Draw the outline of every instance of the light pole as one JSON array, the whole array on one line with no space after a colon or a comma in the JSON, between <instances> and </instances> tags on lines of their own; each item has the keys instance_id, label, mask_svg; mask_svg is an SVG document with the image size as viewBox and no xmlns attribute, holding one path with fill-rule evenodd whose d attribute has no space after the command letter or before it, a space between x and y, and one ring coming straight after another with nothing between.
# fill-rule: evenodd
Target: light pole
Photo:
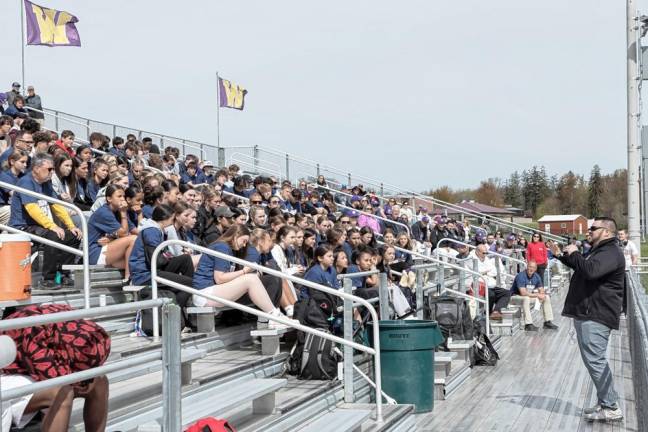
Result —
<instances>
[{"instance_id":1,"label":"light pole","mask_svg":"<svg viewBox=\"0 0 648 432\"><path fill-rule=\"evenodd\" d=\"M639 98L639 88L641 80L638 67L638 54L640 22L636 12L636 0L627 0L626 6L627 52L627 131L628 173L627 177L628 197L628 228L629 240L634 242L640 251L640 198L639 169L641 162L639 139L639 119L640 115Z\"/></svg>"}]
</instances>

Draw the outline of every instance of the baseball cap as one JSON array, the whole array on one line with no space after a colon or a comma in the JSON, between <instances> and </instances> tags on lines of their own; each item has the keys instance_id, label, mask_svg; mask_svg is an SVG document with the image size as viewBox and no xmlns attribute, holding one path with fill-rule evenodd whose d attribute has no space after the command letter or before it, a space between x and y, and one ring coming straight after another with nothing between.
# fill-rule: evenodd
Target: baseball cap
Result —
<instances>
[{"instance_id":1,"label":"baseball cap","mask_svg":"<svg viewBox=\"0 0 648 432\"><path fill-rule=\"evenodd\" d=\"M352 196L350 201L353 202L357 202L361 200L360 196L356 195L354 195Z\"/></svg>"},{"instance_id":2,"label":"baseball cap","mask_svg":"<svg viewBox=\"0 0 648 432\"><path fill-rule=\"evenodd\" d=\"M430 220L428 216L423 216L421 219L422 222L426 222L426 223L430 221L428 220Z\"/></svg>"},{"instance_id":3,"label":"baseball cap","mask_svg":"<svg viewBox=\"0 0 648 432\"><path fill-rule=\"evenodd\" d=\"M358 218L360 213L355 210L346 210L344 214L346 216L352 218Z\"/></svg>"},{"instance_id":4,"label":"baseball cap","mask_svg":"<svg viewBox=\"0 0 648 432\"><path fill-rule=\"evenodd\" d=\"M27 87L27 90L34 90L34 86L30 85Z\"/></svg>"},{"instance_id":5,"label":"baseball cap","mask_svg":"<svg viewBox=\"0 0 648 432\"><path fill-rule=\"evenodd\" d=\"M229 218L234 216L234 213L226 206L219 206L214 212L215 216L218 217L224 217Z\"/></svg>"},{"instance_id":6,"label":"baseball cap","mask_svg":"<svg viewBox=\"0 0 648 432\"><path fill-rule=\"evenodd\" d=\"M21 84L17 82L13 82L12 85L12 87L21 87Z\"/></svg>"},{"instance_id":7,"label":"baseball cap","mask_svg":"<svg viewBox=\"0 0 648 432\"><path fill-rule=\"evenodd\" d=\"M210 161L206 161L203 163L203 167L214 167L214 164Z\"/></svg>"},{"instance_id":8,"label":"baseball cap","mask_svg":"<svg viewBox=\"0 0 648 432\"><path fill-rule=\"evenodd\" d=\"M516 235L511 233L511 234L508 235L506 239L508 240L506 241L513 241L517 240L517 239Z\"/></svg>"}]
</instances>

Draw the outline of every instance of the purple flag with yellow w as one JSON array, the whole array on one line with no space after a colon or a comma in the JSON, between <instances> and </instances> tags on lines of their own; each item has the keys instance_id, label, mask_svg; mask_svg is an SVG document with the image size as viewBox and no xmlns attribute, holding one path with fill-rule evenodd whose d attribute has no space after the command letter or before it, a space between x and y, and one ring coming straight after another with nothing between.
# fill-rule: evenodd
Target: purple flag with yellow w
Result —
<instances>
[{"instance_id":1,"label":"purple flag with yellow w","mask_svg":"<svg viewBox=\"0 0 648 432\"><path fill-rule=\"evenodd\" d=\"M81 46L78 30L74 24L79 20L68 12L42 7L27 0L24 0L24 4L26 16L27 32L27 45L63 46Z\"/></svg>"}]
</instances>

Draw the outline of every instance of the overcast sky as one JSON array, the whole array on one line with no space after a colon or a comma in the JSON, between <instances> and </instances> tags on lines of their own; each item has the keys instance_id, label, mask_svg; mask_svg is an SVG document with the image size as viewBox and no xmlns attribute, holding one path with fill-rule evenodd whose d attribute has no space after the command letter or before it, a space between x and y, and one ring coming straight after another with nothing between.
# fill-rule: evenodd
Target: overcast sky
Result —
<instances>
[{"instance_id":1,"label":"overcast sky","mask_svg":"<svg viewBox=\"0 0 648 432\"><path fill-rule=\"evenodd\" d=\"M40 5L65 10L77 16L82 48L26 47L26 83L35 85L46 107L215 144L216 92L215 71L248 89L245 111L221 110L221 145L257 145L273 147L419 191L446 184L456 188L477 186L481 179L504 176L534 164L545 165L550 174L573 170L587 175L597 162L605 173L626 166L625 101L625 4L608 0L480 1L280 1L114 0L106 1L40 0ZM8 91L11 81L20 80L20 0L3 0L3 49L0 55L0 82Z\"/></svg>"}]
</instances>

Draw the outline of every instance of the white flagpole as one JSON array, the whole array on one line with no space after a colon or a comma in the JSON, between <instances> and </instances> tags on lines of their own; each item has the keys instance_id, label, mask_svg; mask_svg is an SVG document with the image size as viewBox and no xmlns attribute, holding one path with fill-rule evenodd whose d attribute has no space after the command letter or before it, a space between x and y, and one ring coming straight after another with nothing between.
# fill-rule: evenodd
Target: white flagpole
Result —
<instances>
[{"instance_id":1,"label":"white flagpole","mask_svg":"<svg viewBox=\"0 0 648 432\"><path fill-rule=\"evenodd\" d=\"M220 80L218 71L216 71L217 91L217 120L216 118L217 124L217 146L220 150L220 121L219 117L220 109Z\"/></svg>"},{"instance_id":2,"label":"white flagpole","mask_svg":"<svg viewBox=\"0 0 648 432\"><path fill-rule=\"evenodd\" d=\"M24 4L23 0L19 0L20 4L21 18L21 49L22 71L22 81L21 79L22 91L24 94L25 90L25 31Z\"/></svg>"}]
</instances>

